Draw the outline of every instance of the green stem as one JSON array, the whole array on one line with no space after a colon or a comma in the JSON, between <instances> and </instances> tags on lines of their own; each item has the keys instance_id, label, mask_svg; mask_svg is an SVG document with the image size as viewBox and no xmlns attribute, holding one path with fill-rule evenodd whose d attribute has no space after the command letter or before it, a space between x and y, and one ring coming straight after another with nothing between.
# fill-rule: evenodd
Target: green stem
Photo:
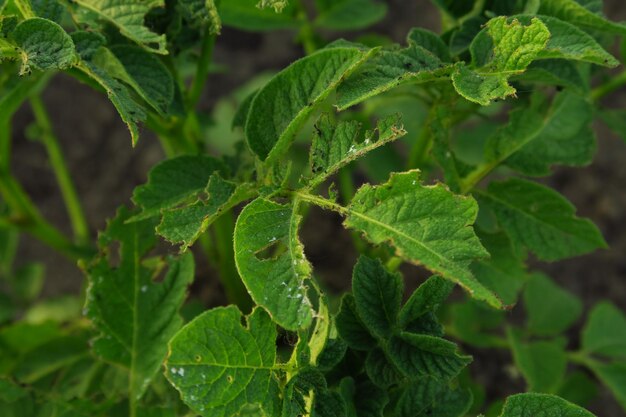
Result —
<instances>
[{"instance_id":1,"label":"green stem","mask_svg":"<svg viewBox=\"0 0 626 417\"><path fill-rule=\"evenodd\" d=\"M315 33L312 25L308 18L305 7L301 1L297 1L296 4L298 8L297 19L299 20L301 27L298 35L298 39L302 44L304 50L307 55L311 54L317 50L317 46L315 40Z\"/></svg>"},{"instance_id":2,"label":"green stem","mask_svg":"<svg viewBox=\"0 0 626 417\"><path fill-rule=\"evenodd\" d=\"M215 247L218 258L217 266L221 281L229 301L237 305L246 314L250 312L253 306L252 301L241 279L235 264L234 259L233 237L235 225L235 218L233 212L229 211L218 218L214 223L213 228L215 239Z\"/></svg>"},{"instance_id":3,"label":"green stem","mask_svg":"<svg viewBox=\"0 0 626 417\"><path fill-rule=\"evenodd\" d=\"M187 99L189 110L192 110L197 104L203 92L209 72L214 48L216 40L216 35L210 33L210 28L206 28L204 33L201 48L200 57L196 69L196 73L192 82Z\"/></svg>"},{"instance_id":4,"label":"green stem","mask_svg":"<svg viewBox=\"0 0 626 417\"><path fill-rule=\"evenodd\" d=\"M57 139L53 132L51 122L41 99L37 95L30 98L30 103L37 123L40 130L40 140L45 147L62 195L75 236L78 242L84 244L89 241L89 228L77 193L62 152Z\"/></svg>"},{"instance_id":5,"label":"green stem","mask_svg":"<svg viewBox=\"0 0 626 417\"><path fill-rule=\"evenodd\" d=\"M461 180L460 185L460 190L462 194L466 194L473 190L476 185L484 178L496 168L499 164L497 161L492 163L485 163L478 166L469 174Z\"/></svg>"},{"instance_id":6,"label":"green stem","mask_svg":"<svg viewBox=\"0 0 626 417\"><path fill-rule=\"evenodd\" d=\"M626 70L616 76L611 78L605 83L595 88L591 92L591 96L592 100L596 101L618 89L625 85L626 85Z\"/></svg>"},{"instance_id":7,"label":"green stem","mask_svg":"<svg viewBox=\"0 0 626 417\"><path fill-rule=\"evenodd\" d=\"M432 146L433 140L433 136L431 130L431 124L433 120L437 115L438 107L438 103L433 103L430 108L419 135L411 148L407 162L407 169L412 169L420 167L423 165Z\"/></svg>"},{"instance_id":8,"label":"green stem","mask_svg":"<svg viewBox=\"0 0 626 417\"><path fill-rule=\"evenodd\" d=\"M334 202L325 198L307 193L302 192L298 191L291 191L290 194L300 199L300 200L312 203L320 207L321 208L333 211L345 216L350 213L349 209Z\"/></svg>"}]
</instances>

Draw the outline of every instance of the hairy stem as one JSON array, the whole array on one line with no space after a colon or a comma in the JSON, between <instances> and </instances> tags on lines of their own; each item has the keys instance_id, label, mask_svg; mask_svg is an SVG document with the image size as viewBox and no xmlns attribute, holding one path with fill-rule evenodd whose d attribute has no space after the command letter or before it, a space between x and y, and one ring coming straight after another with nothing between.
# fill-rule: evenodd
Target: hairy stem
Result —
<instances>
[{"instance_id":1,"label":"hairy stem","mask_svg":"<svg viewBox=\"0 0 626 417\"><path fill-rule=\"evenodd\" d=\"M89 242L89 230L85 215L70 174L57 138L53 132L51 122L44 106L39 96L34 96L29 100L38 126L40 130L40 140L45 147L49 157L50 163L57 180L70 220L77 241L83 244Z\"/></svg>"},{"instance_id":2,"label":"hairy stem","mask_svg":"<svg viewBox=\"0 0 626 417\"><path fill-rule=\"evenodd\" d=\"M216 35L210 33L210 28L207 27L204 31L200 55L196 69L195 75L188 93L187 102L189 109L192 110L197 104L201 96L205 86L208 76L212 59L213 52L216 40Z\"/></svg>"}]
</instances>

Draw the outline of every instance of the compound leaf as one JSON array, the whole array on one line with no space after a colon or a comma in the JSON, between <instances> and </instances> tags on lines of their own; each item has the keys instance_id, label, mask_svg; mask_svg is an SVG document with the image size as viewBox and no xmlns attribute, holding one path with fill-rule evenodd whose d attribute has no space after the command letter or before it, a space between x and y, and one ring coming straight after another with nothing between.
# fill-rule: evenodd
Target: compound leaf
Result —
<instances>
[{"instance_id":1,"label":"compound leaf","mask_svg":"<svg viewBox=\"0 0 626 417\"><path fill-rule=\"evenodd\" d=\"M110 222L106 230L100 237L101 254L88 269L89 284L85 312L100 332L100 336L93 341L93 348L97 355L108 361L129 369L130 394L135 398L142 396L167 354L167 342L182 325L182 318L177 314L186 296L187 287L194 278L194 262L190 253L178 259L170 258L151 269L142 263L142 259L155 243L154 224L148 221L125 224L130 214L125 208L121 208L116 218ZM152 281L164 267L167 271L162 282ZM119 254L109 254L110 246L119 243ZM113 266L114 259L120 258L118 266Z\"/></svg>"},{"instance_id":2,"label":"compound leaf","mask_svg":"<svg viewBox=\"0 0 626 417\"><path fill-rule=\"evenodd\" d=\"M206 417L228 417L238 415L246 409L256 408L260 415L271 415L276 406L277 396L273 372L276 368L276 328L267 314L260 308L255 309L247 319L247 327L242 326L242 313L234 306L213 309L202 314L181 329L171 340L169 346L169 356L166 363L166 375L169 380L180 393L183 401L194 411Z\"/></svg>"},{"instance_id":3,"label":"compound leaf","mask_svg":"<svg viewBox=\"0 0 626 417\"><path fill-rule=\"evenodd\" d=\"M173 209L185 202L195 202L204 191L209 183L209 179L217 172L222 173L226 172L226 167L221 161L209 156L183 156L162 161L149 172L147 183L136 188L133 193L133 202L143 209L138 215L134 216L133 220L139 220L159 215L164 209Z\"/></svg>"},{"instance_id":4,"label":"compound leaf","mask_svg":"<svg viewBox=\"0 0 626 417\"><path fill-rule=\"evenodd\" d=\"M626 317L619 309L609 302L601 302L593 308L589 316L582 333L582 347L585 352L596 354L608 357L626 359Z\"/></svg>"},{"instance_id":5,"label":"compound leaf","mask_svg":"<svg viewBox=\"0 0 626 417\"><path fill-rule=\"evenodd\" d=\"M514 242L519 242L535 253L540 259L551 261L587 253L596 249L606 247L606 243L595 225L588 220L575 217L575 209L568 201L555 191L539 184L519 179L510 179L502 182L492 182L489 186L487 191L482 191L475 193L481 202L489 206L494 212L500 224Z\"/></svg>"},{"instance_id":6,"label":"compound leaf","mask_svg":"<svg viewBox=\"0 0 626 417\"><path fill-rule=\"evenodd\" d=\"M582 312L582 303L576 296L562 289L558 286L548 277L539 273L535 273L529 279L524 291L524 303L528 318L528 328L537 335L546 336L557 335L568 329L580 316Z\"/></svg>"},{"instance_id":7,"label":"compound leaf","mask_svg":"<svg viewBox=\"0 0 626 417\"><path fill-rule=\"evenodd\" d=\"M421 264L432 271L460 285L474 297L483 300L496 307L501 307L501 302L488 290L474 278L468 266L474 260L488 256L471 227L477 215L477 205L473 199L453 194L442 185L424 187L420 183L420 174L417 170L392 174L388 183L378 186L364 185L356 194L348 210L345 226L362 232L374 245L389 241L396 249L397 255L415 264Z\"/></svg>"},{"instance_id":8,"label":"compound leaf","mask_svg":"<svg viewBox=\"0 0 626 417\"><path fill-rule=\"evenodd\" d=\"M330 176L349 163L382 146L406 134L400 122L400 115L392 115L378 121L375 130L365 132L364 139L360 140L361 125L356 121L334 122L329 114L323 114L316 123L316 132L314 136L310 152L310 167L314 176L309 181L310 188L322 183Z\"/></svg>"},{"instance_id":9,"label":"compound leaf","mask_svg":"<svg viewBox=\"0 0 626 417\"><path fill-rule=\"evenodd\" d=\"M235 262L242 279L255 303L265 308L276 322L285 329L294 330L308 327L312 321L313 309L307 294L308 287L306 283L311 277L311 266L305 257L302 246L297 235L301 217L298 213L298 205L282 205L263 198L258 198L244 208L237 220L234 235Z\"/></svg>"},{"instance_id":10,"label":"compound leaf","mask_svg":"<svg viewBox=\"0 0 626 417\"><path fill-rule=\"evenodd\" d=\"M144 24L146 14L152 9L165 6L163 0L151 0L147 1L135 0L76 0L77 4L95 13L104 20L112 24L118 28L123 35L130 39L149 51L161 54L167 54L165 35L160 35L149 30Z\"/></svg>"},{"instance_id":11,"label":"compound leaf","mask_svg":"<svg viewBox=\"0 0 626 417\"><path fill-rule=\"evenodd\" d=\"M536 417L540 416L551 417L595 417L593 414L576 405L556 396L547 394L526 393L524 394L519 394L508 397L505 403L504 408L500 417Z\"/></svg>"},{"instance_id":12,"label":"compound leaf","mask_svg":"<svg viewBox=\"0 0 626 417\"><path fill-rule=\"evenodd\" d=\"M354 47L339 46L326 48L295 62L272 78L269 83L258 92L252 102L245 128L245 133L249 146L262 160L275 159L284 153L291 143L297 130L313 111L318 103L324 100L340 83L346 77L372 55L376 50L365 50Z\"/></svg>"},{"instance_id":13,"label":"compound leaf","mask_svg":"<svg viewBox=\"0 0 626 417\"><path fill-rule=\"evenodd\" d=\"M593 12L582 5L580 1L572 0L542 0L541 5L539 9L539 13L554 16L560 19L591 30L595 30L622 35L626 35L626 26L622 24L616 23L606 19L602 16Z\"/></svg>"},{"instance_id":14,"label":"compound leaf","mask_svg":"<svg viewBox=\"0 0 626 417\"><path fill-rule=\"evenodd\" d=\"M11 33L12 38L15 43L21 50L22 66L21 73L25 73L29 71L31 67L38 70L65 69L75 64L78 58L72 38L57 24L49 20L41 18L32 18L23 21L17 25Z\"/></svg>"},{"instance_id":15,"label":"compound leaf","mask_svg":"<svg viewBox=\"0 0 626 417\"><path fill-rule=\"evenodd\" d=\"M358 313L365 325L374 336L386 339L390 337L395 329L398 315L401 306L403 289L403 280L401 274L389 272L379 260L361 256L354 268L352 285L356 308Z\"/></svg>"}]
</instances>

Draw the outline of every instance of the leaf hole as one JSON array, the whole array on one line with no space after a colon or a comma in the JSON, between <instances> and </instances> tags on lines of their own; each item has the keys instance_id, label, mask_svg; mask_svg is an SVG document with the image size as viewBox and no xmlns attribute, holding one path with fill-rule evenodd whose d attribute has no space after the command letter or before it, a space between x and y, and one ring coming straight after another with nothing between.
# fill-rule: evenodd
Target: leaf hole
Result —
<instances>
[{"instance_id":1,"label":"leaf hole","mask_svg":"<svg viewBox=\"0 0 626 417\"><path fill-rule=\"evenodd\" d=\"M258 260L269 260L278 258L281 255L286 252L287 248L285 244L281 241L283 240L274 237L269 240L268 245L254 253Z\"/></svg>"}]
</instances>

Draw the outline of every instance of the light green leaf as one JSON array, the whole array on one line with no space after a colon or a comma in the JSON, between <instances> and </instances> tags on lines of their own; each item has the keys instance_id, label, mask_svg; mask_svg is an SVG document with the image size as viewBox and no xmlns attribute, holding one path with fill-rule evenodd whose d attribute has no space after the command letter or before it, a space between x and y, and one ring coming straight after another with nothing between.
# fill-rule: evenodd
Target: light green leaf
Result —
<instances>
[{"instance_id":1,"label":"light green leaf","mask_svg":"<svg viewBox=\"0 0 626 417\"><path fill-rule=\"evenodd\" d=\"M535 253L540 259L551 261L571 257L590 252L597 249L606 247L606 243L595 225L588 220L575 217L575 209L568 201L555 191L539 184L519 179L510 179L502 182L492 182L486 191L475 192L476 196L493 210L500 224L514 242L519 242Z\"/></svg>"},{"instance_id":2,"label":"light green leaf","mask_svg":"<svg viewBox=\"0 0 626 417\"><path fill-rule=\"evenodd\" d=\"M272 8L273 8L276 13L278 13L282 12L284 8L289 4L288 0L258 0L257 8L258 7L262 9L271 7Z\"/></svg>"},{"instance_id":3,"label":"light green leaf","mask_svg":"<svg viewBox=\"0 0 626 417\"><path fill-rule=\"evenodd\" d=\"M395 406L393 416L396 417L425 417L429 416L446 417L462 417L468 412L472 402L472 395L470 391L466 389L451 389L446 383L431 377L425 377L409 385L403 389Z\"/></svg>"},{"instance_id":4,"label":"light green leaf","mask_svg":"<svg viewBox=\"0 0 626 417\"><path fill-rule=\"evenodd\" d=\"M593 308L589 316L582 333L582 347L585 352L596 354L608 357L626 359L626 317L622 311L609 302L601 302Z\"/></svg>"},{"instance_id":5,"label":"light green leaf","mask_svg":"<svg viewBox=\"0 0 626 417\"><path fill-rule=\"evenodd\" d=\"M76 0L77 4L95 13L101 18L117 27L123 35L130 39L149 51L161 54L167 54L165 35L159 35L153 32L144 25L145 16L152 9L165 6L163 0L150 0L146 1L136 0Z\"/></svg>"},{"instance_id":6,"label":"light green leaf","mask_svg":"<svg viewBox=\"0 0 626 417\"><path fill-rule=\"evenodd\" d=\"M29 72L31 67L38 70L65 69L75 64L78 58L72 38L57 24L46 19L40 18L33 18L22 21L12 32L11 35L14 42L21 50L22 67L20 73L23 74Z\"/></svg>"},{"instance_id":7,"label":"light green leaf","mask_svg":"<svg viewBox=\"0 0 626 417\"><path fill-rule=\"evenodd\" d=\"M186 17L194 24L200 26L208 26L210 34L219 34L221 31L221 20L217 8L215 0L179 0L178 5Z\"/></svg>"},{"instance_id":8,"label":"light green leaf","mask_svg":"<svg viewBox=\"0 0 626 417\"><path fill-rule=\"evenodd\" d=\"M595 375L599 378L602 383L608 387L624 410L626 410L626 362L602 363L596 361L592 361L588 364Z\"/></svg>"},{"instance_id":9,"label":"light green leaf","mask_svg":"<svg viewBox=\"0 0 626 417\"><path fill-rule=\"evenodd\" d=\"M571 0L542 0L539 13L554 16L560 19L591 30L595 30L622 35L626 35L626 26L611 21L598 14L597 14L586 8L579 1Z\"/></svg>"},{"instance_id":10,"label":"light green leaf","mask_svg":"<svg viewBox=\"0 0 626 417\"><path fill-rule=\"evenodd\" d=\"M411 323L428 313L437 311L439 307L449 296L455 284L450 281L438 276L433 276L421 285L413 293L402 308L399 314L398 322L400 327L404 328Z\"/></svg>"},{"instance_id":11,"label":"light green leaf","mask_svg":"<svg viewBox=\"0 0 626 417\"><path fill-rule=\"evenodd\" d=\"M500 417L537 417L541 416L550 417L595 417L593 414L574 404L568 402L554 395L544 394L527 393L514 395L507 398L504 408Z\"/></svg>"},{"instance_id":12,"label":"light green leaf","mask_svg":"<svg viewBox=\"0 0 626 417\"><path fill-rule=\"evenodd\" d=\"M420 173L416 171L392 174L388 183L378 186L365 185L357 191L348 210L345 226L363 232L369 241L375 244L390 242L396 249L397 255L413 263L423 265L430 270L460 285L474 297L483 300L496 307L501 307L501 302L474 278L469 269L471 261L488 256L471 227L477 215L477 204L473 199L452 194L443 185L425 186L420 185Z\"/></svg>"},{"instance_id":13,"label":"light green leaf","mask_svg":"<svg viewBox=\"0 0 626 417\"><path fill-rule=\"evenodd\" d=\"M468 100L487 106L491 101L515 94L516 90L508 84L508 79L513 75L522 73L546 46L550 37L550 32L543 22L537 18L533 18L527 25L523 25L519 20L514 19L509 22L505 16L499 16L488 21L484 33L490 36L477 36L471 45L472 61L477 69L471 70L462 65L457 66L457 70L452 75L453 84L458 93Z\"/></svg>"},{"instance_id":14,"label":"light green leaf","mask_svg":"<svg viewBox=\"0 0 626 417\"><path fill-rule=\"evenodd\" d=\"M373 54L376 50L363 50L353 47L338 46L324 49L297 61L276 75L253 99L245 128L246 139L251 149L263 160L275 160L285 152L292 142L297 131L314 110L317 104L323 101L344 79Z\"/></svg>"},{"instance_id":15,"label":"light green leaf","mask_svg":"<svg viewBox=\"0 0 626 417\"><path fill-rule=\"evenodd\" d=\"M87 268L89 283L85 313L101 333L93 342L94 352L105 360L128 369L130 395L136 398L141 397L160 367L167 353L167 342L182 325L182 318L177 314L186 296L187 287L194 279L194 262L190 253L178 259L170 258L151 268L141 263L142 259L156 242L153 223L148 221L125 224L130 214L122 207L115 219L109 222L107 229L100 237L101 255ZM164 268L167 272L162 282L153 282L154 277ZM119 253L111 252L111 245L119 244Z\"/></svg>"},{"instance_id":16,"label":"light green leaf","mask_svg":"<svg viewBox=\"0 0 626 417\"><path fill-rule=\"evenodd\" d=\"M409 83L424 83L440 77L448 75L452 67L445 63L431 51L415 43L409 37L409 44L407 48L398 50L382 50L343 83L339 87L337 91L337 108L342 111L369 98L383 93L401 85Z\"/></svg>"},{"instance_id":17,"label":"light green leaf","mask_svg":"<svg viewBox=\"0 0 626 417\"><path fill-rule=\"evenodd\" d=\"M481 233L479 236L483 245L491 255L490 259L481 260L474 263L471 268L473 273L481 283L498 295L504 304L508 306L512 306L517 302L519 293L528 277L522 260L518 258L508 237L503 233L491 234Z\"/></svg>"},{"instance_id":18,"label":"light green leaf","mask_svg":"<svg viewBox=\"0 0 626 417\"><path fill-rule=\"evenodd\" d=\"M223 179L218 173L214 173L209 179L206 189L200 193L196 201L191 204L164 210L161 223L156 228L157 232L167 240L173 243L182 243L181 250L185 250L195 242L221 214L252 195L249 186L245 184L238 186L234 183Z\"/></svg>"},{"instance_id":19,"label":"light green leaf","mask_svg":"<svg viewBox=\"0 0 626 417\"><path fill-rule=\"evenodd\" d=\"M388 8L386 4L373 0L338 0L329 2L328 6L319 11L318 15L314 22L315 25L324 28L335 30L356 30L365 28L381 20L385 17ZM321 2L318 1L318 9Z\"/></svg>"},{"instance_id":20,"label":"light green leaf","mask_svg":"<svg viewBox=\"0 0 626 417\"><path fill-rule=\"evenodd\" d=\"M510 341L514 360L516 367L521 371L527 384L528 391L547 393L556 393L564 378L567 365L567 358L563 341L556 340L550 341L540 341L529 343L523 343L519 336L513 330L509 329L508 341ZM559 300L549 301L556 303Z\"/></svg>"},{"instance_id":21,"label":"light green leaf","mask_svg":"<svg viewBox=\"0 0 626 417\"><path fill-rule=\"evenodd\" d=\"M210 180L214 173L224 173L227 169L222 162L212 157L211 156L182 156L166 160L158 164L149 172L147 183L136 188L133 193L133 202L143 209L138 215L134 216L132 220L139 220L155 216L167 209L174 209L186 202L195 203L205 192Z\"/></svg>"},{"instance_id":22,"label":"light green leaf","mask_svg":"<svg viewBox=\"0 0 626 417\"><path fill-rule=\"evenodd\" d=\"M354 268L352 283L356 308L358 313L365 325L374 336L385 339L390 337L395 328L402 301L403 285L403 280L401 275L397 273L392 273L385 269L380 260L361 256Z\"/></svg>"},{"instance_id":23,"label":"light green leaf","mask_svg":"<svg viewBox=\"0 0 626 417\"><path fill-rule=\"evenodd\" d=\"M264 31L282 29L289 29L298 27L297 8L290 4L285 7L280 13L275 13L274 10L256 8L257 0L229 0L220 2L218 8L219 14L224 25L250 31Z\"/></svg>"},{"instance_id":24,"label":"light green leaf","mask_svg":"<svg viewBox=\"0 0 626 417\"><path fill-rule=\"evenodd\" d=\"M406 134L400 120L400 115L393 115L379 120L375 130L365 132L364 138L361 138L361 124L356 121L334 122L329 114L323 114L316 123L316 132L314 136L310 152L310 167L314 176L309 181L309 188L312 188L324 182L330 176L349 163L382 146Z\"/></svg>"},{"instance_id":25,"label":"light green leaf","mask_svg":"<svg viewBox=\"0 0 626 417\"><path fill-rule=\"evenodd\" d=\"M312 322L313 308L307 294L307 281L311 278L312 269L304 254L302 245L297 235L301 217L298 213L298 205L282 205L263 198L258 198L244 208L237 220L234 235L235 262L240 275L253 300L268 311L276 323L290 331L308 327Z\"/></svg>"},{"instance_id":26,"label":"light green leaf","mask_svg":"<svg viewBox=\"0 0 626 417\"><path fill-rule=\"evenodd\" d=\"M352 349L359 350L370 350L374 348L377 343L365 326L358 314L354 297L352 294L345 294L342 299L340 309L336 317L336 323L337 329L342 338Z\"/></svg>"},{"instance_id":27,"label":"light green leaf","mask_svg":"<svg viewBox=\"0 0 626 417\"><path fill-rule=\"evenodd\" d=\"M455 377L466 366L472 361L472 356L458 355L456 344L441 338L423 334L418 334L402 332L400 334L391 338L388 345L389 358L399 371L408 378L416 378L429 376L439 379L445 380Z\"/></svg>"},{"instance_id":28,"label":"light green leaf","mask_svg":"<svg viewBox=\"0 0 626 417\"><path fill-rule=\"evenodd\" d=\"M557 335L568 329L580 316L582 312L582 303L576 296L562 289L558 286L548 277L540 273L536 273L531 276L524 291L524 304L528 317L528 326L529 330L538 335L544 336Z\"/></svg>"},{"instance_id":29,"label":"light green leaf","mask_svg":"<svg viewBox=\"0 0 626 417\"><path fill-rule=\"evenodd\" d=\"M206 417L228 417L237 415L247 408L254 407L260 408L266 413L260 415L272 415L277 400L276 383L273 376L276 366L276 329L269 316L261 309L255 309L247 319L247 327L242 326L242 315L235 305L207 311L182 328L172 339L169 344L169 356L166 363L166 375L171 384L180 392L183 401L195 412Z\"/></svg>"}]
</instances>

